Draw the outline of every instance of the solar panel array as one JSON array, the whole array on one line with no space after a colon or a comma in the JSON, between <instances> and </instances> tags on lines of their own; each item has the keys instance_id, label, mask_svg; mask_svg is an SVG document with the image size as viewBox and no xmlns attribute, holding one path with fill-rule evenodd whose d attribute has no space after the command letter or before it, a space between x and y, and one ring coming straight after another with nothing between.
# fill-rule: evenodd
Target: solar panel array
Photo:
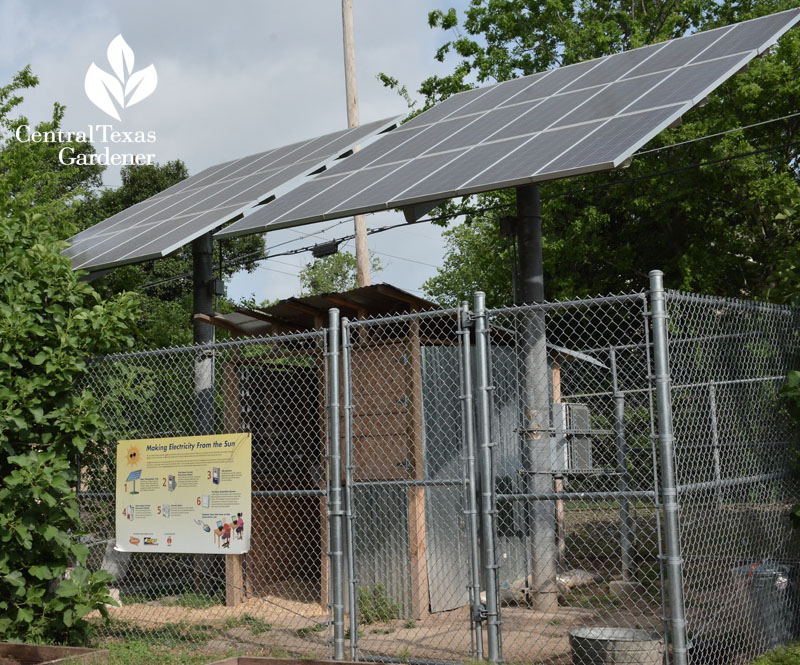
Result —
<instances>
[{"instance_id":1,"label":"solar panel array","mask_svg":"<svg viewBox=\"0 0 800 665\"><path fill-rule=\"evenodd\" d=\"M242 215L253 206L286 193L302 182L303 178L334 162L339 157L348 153L357 145L396 125L398 118L382 120L267 151L211 167L142 202L135 205L72 237L64 254L70 258L74 269L98 270L163 257L208 232Z\"/></svg>"},{"instance_id":2,"label":"solar panel array","mask_svg":"<svg viewBox=\"0 0 800 665\"><path fill-rule=\"evenodd\" d=\"M469 91L448 98L341 163L218 233L216 237L229 237L387 209L397 208L529 183L618 167L645 143L676 120L773 43L800 19L800 8L749 21Z\"/></svg>"}]
</instances>

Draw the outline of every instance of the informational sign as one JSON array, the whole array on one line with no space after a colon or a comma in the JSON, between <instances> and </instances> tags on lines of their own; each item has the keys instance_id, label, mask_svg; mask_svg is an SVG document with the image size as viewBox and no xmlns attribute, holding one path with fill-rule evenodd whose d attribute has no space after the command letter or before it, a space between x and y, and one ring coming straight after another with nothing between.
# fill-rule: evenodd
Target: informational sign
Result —
<instances>
[{"instance_id":1,"label":"informational sign","mask_svg":"<svg viewBox=\"0 0 800 665\"><path fill-rule=\"evenodd\" d=\"M203 436L129 440L119 441L117 451L116 494L116 549L125 552L165 552L209 554L242 554L249 550L251 522L251 435L246 433Z\"/></svg>"}]
</instances>

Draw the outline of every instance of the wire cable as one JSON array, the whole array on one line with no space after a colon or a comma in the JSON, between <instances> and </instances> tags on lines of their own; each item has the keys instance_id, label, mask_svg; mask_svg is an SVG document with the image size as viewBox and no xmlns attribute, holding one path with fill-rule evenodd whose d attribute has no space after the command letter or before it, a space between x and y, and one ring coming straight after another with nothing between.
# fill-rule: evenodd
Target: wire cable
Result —
<instances>
[{"instance_id":1,"label":"wire cable","mask_svg":"<svg viewBox=\"0 0 800 665\"><path fill-rule=\"evenodd\" d=\"M591 186L587 186L548 196L541 197L543 201L556 199L600 190L662 176L675 174L698 168L714 166L755 155L800 145L800 140L787 142L737 154L687 165ZM499 204L474 209L467 212L446 213L441 215L389 225L368 230L367 235L384 232L401 227L406 227L417 224L443 221L470 214L476 214L514 207L517 203ZM306 252L314 249L313 245L285 251L278 254L254 252L225 260L220 267L262 261ZM800 112L750 125L637 153L633 156L645 154L679 146L778 121L800 116ZM145 289L183 279L190 278L192 273L183 274L144 284L138 289ZM320 231L307 234L303 237L319 235L349 221L348 217ZM351 234L333 240L339 245L352 240L356 235ZM385 254L390 257L433 267L437 266L407 258ZM275 245L272 249L297 241L293 239Z\"/></svg>"},{"instance_id":2,"label":"wire cable","mask_svg":"<svg viewBox=\"0 0 800 665\"><path fill-rule=\"evenodd\" d=\"M800 112L787 115L781 117L763 121L740 127L694 138L660 147L636 152L633 157L657 152L697 142L711 138L715 138L729 134L780 121L793 118L800 116Z\"/></svg>"}]
</instances>

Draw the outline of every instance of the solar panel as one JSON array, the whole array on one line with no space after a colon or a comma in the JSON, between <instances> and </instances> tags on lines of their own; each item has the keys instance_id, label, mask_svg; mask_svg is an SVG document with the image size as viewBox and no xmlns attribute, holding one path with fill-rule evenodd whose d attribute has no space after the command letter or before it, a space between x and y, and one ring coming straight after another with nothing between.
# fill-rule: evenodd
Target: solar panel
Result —
<instances>
[{"instance_id":1,"label":"solar panel","mask_svg":"<svg viewBox=\"0 0 800 665\"><path fill-rule=\"evenodd\" d=\"M653 137L676 120L773 43L800 20L800 8L768 16L454 95L381 138L349 159L311 179L281 199L273 201L217 233L217 237L229 237L406 206L578 174L616 168Z\"/></svg>"},{"instance_id":2,"label":"solar panel","mask_svg":"<svg viewBox=\"0 0 800 665\"><path fill-rule=\"evenodd\" d=\"M141 476L142 472L141 468L140 470L131 471L128 476L126 480L126 482L130 482L132 481L139 480Z\"/></svg>"},{"instance_id":3,"label":"solar panel","mask_svg":"<svg viewBox=\"0 0 800 665\"><path fill-rule=\"evenodd\" d=\"M70 258L74 269L98 270L163 257L207 232L243 215L248 209L273 197L279 197L302 182L302 178L328 166L360 144L370 141L381 132L395 126L399 118L382 120L274 149L211 167L81 232L70 239L71 246L62 252Z\"/></svg>"}]
</instances>

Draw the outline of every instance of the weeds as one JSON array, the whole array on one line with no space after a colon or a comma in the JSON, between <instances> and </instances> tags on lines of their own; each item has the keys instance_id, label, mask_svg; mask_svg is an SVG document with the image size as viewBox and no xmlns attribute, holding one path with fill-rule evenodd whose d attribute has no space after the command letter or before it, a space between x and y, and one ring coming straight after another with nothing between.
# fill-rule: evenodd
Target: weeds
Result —
<instances>
[{"instance_id":1,"label":"weeds","mask_svg":"<svg viewBox=\"0 0 800 665\"><path fill-rule=\"evenodd\" d=\"M249 614L246 613L239 616L227 618L222 625L223 630L228 630L237 627L246 627L252 634L257 635L270 631L273 628L271 624Z\"/></svg>"},{"instance_id":2,"label":"weeds","mask_svg":"<svg viewBox=\"0 0 800 665\"><path fill-rule=\"evenodd\" d=\"M358 588L357 592L360 612L360 623L364 624L381 623L387 623L393 619L399 618L400 614L400 604L390 598L383 584L378 584L373 589L365 588Z\"/></svg>"}]
</instances>

